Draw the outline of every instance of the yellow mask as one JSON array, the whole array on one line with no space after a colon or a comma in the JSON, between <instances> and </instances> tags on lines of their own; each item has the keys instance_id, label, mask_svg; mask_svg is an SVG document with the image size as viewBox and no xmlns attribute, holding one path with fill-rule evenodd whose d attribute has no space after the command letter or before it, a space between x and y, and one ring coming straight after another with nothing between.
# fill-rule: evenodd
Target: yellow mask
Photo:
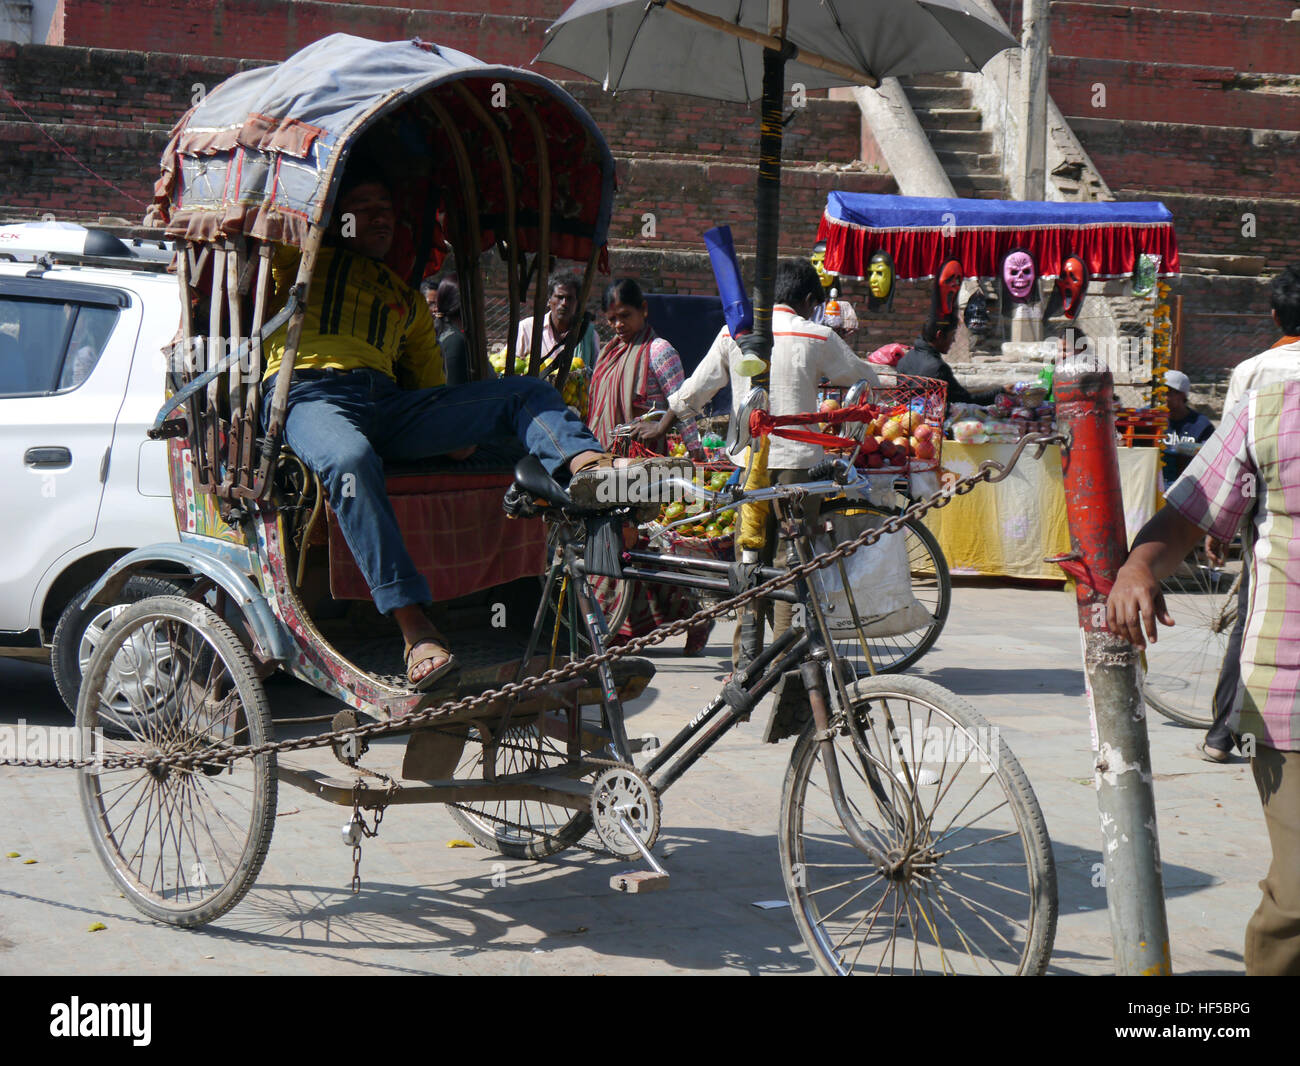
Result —
<instances>
[{"instance_id":1,"label":"yellow mask","mask_svg":"<svg viewBox=\"0 0 1300 1066\"><path fill-rule=\"evenodd\" d=\"M881 261L870 262L868 280L870 292L875 299L882 300L887 298L891 289L893 280L892 273L888 263Z\"/></svg>"},{"instance_id":2,"label":"yellow mask","mask_svg":"<svg viewBox=\"0 0 1300 1066\"><path fill-rule=\"evenodd\" d=\"M816 271L823 289L829 289L832 285L834 281L834 275L827 272L824 268L824 252L818 251L810 255L810 260Z\"/></svg>"}]
</instances>

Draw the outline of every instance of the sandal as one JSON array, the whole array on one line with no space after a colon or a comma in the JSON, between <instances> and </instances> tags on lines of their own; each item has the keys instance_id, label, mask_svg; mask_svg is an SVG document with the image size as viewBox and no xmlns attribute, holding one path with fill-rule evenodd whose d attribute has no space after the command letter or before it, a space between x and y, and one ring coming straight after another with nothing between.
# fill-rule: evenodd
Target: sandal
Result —
<instances>
[{"instance_id":1,"label":"sandal","mask_svg":"<svg viewBox=\"0 0 1300 1066\"><path fill-rule=\"evenodd\" d=\"M404 655L407 679L414 691L421 692L425 691L450 672L459 668L459 664L450 650L445 644L445 638L435 630L428 636L420 638L413 644L405 644ZM441 665L430 670L417 680L413 676L414 670L421 664L443 657L447 660ZM419 654L422 648L424 654Z\"/></svg>"}]
</instances>

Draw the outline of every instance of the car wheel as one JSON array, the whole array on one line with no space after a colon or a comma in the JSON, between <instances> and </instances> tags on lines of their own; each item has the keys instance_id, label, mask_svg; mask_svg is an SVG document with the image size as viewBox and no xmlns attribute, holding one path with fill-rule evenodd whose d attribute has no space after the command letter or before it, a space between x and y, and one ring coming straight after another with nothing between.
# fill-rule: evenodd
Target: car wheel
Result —
<instances>
[{"instance_id":1,"label":"car wheel","mask_svg":"<svg viewBox=\"0 0 1300 1066\"><path fill-rule=\"evenodd\" d=\"M97 581L80 590L63 609L54 631L51 650L51 663L58 692L71 713L75 716L82 675L106 629L129 604L151 596L177 594L180 590L176 584L158 578L135 577L128 580L114 605L91 604L88 610L81 605ZM122 678L121 683L128 683L129 679Z\"/></svg>"}]
</instances>

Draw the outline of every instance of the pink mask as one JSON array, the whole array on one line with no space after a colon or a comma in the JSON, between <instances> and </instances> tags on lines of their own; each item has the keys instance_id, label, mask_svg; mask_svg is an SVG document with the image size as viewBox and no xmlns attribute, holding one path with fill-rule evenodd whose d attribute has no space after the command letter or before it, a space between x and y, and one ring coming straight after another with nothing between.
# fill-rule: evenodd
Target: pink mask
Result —
<instances>
[{"instance_id":1,"label":"pink mask","mask_svg":"<svg viewBox=\"0 0 1300 1066\"><path fill-rule=\"evenodd\" d=\"M1018 300L1023 300L1028 297L1036 279L1036 268L1031 256L1024 252L1012 252L1005 260L1003 266L1003 279L1011 296Z\"/></svg>"}]
</instances>

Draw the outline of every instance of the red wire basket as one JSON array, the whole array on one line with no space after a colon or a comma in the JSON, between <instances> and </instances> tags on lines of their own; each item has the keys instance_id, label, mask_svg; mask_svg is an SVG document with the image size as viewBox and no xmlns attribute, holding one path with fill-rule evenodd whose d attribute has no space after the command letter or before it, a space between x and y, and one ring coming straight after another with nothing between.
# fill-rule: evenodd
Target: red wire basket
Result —
<instances>
[{"instance_id":1,"label":"red wire basket","mask_svg":"<svg viewBox=\"0 0 1300 1066\"><path fill-rule=\"evenodd\" d=\"M877 387L872 390L870 402L879 408L882 423L907 412L919 415L925 424L930 427L929 436L934 455L925 458L909 455L905 468L910 472L937 470L941 464L944 420L946 415L946 383L939 380L898 374L894 385ZM820 400L833 399L841 401L846 390L842 387L826 386L820 392ZM910 434L915 437L915 425Z\"/></svg>"}]
</instances>

